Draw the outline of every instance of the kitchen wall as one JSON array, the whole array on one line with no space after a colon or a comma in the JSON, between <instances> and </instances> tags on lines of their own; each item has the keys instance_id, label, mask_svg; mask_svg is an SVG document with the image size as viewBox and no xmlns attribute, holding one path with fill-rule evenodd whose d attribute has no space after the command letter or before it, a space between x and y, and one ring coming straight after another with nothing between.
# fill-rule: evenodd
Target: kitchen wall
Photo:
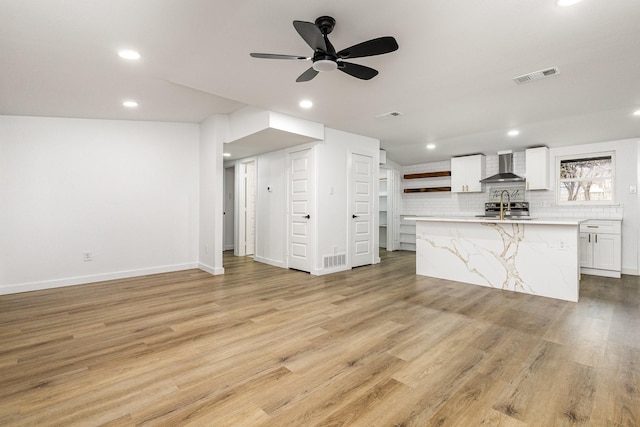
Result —
<instances>
[{"instance_id":1,"label":"kitchen wall","mask_svg":"<svg viewBox=\"0 0 640 427\"><path fill-rule=\"evenodd\" d=\"M9 293L196 267L198 259L199 153L199 126L194 124L6 116L0 116L0 293ZM91 252L92 261L84 261L84 252Z\"/></svg>"},{"instance_id":2,"label":"kitchen wall","mask_svg":"<svg viewBox=\"0 0 640 427\"><path fill-rule=\"evenodd\" d=\"M526 191L526 199L530 204L531 215L540 218L567 218L590 219L622 218L623 257L622 262L623 274L638 274L638 230L640 225L639 204L637 195L629 192L630 185L638 186L639 152L640 142L636 139L632 139L554 148L550 149L550 190ZM595 153L614 150L616 163L615 182L615 204L603 206L565 206L556 204L556 157L568 155ZM462 216L481 214L484 210L484 204L488 197L488 192L479 193L402 193L402 204L401 211L403 215ZM450 160L401 167L402 175L414 173L450 170ZM449 186L451 179L447 177L416 180L403 180L402 188ZM514 172L519 175L526 175L524 151L514 153ZM498 173L498 155L487 155L486 160L486 177ZM490 184L486 184L484 188L489 188Z\"/></svg>"}]
</instances>

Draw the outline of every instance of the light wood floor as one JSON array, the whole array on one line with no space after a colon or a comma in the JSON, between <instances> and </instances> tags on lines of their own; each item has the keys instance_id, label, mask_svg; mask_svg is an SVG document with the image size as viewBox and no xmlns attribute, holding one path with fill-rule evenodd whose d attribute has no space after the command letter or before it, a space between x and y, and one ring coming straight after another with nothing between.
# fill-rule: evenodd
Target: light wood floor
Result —
<instances>
[{"instance_id":1,"label":"light wood floor","mask_svg":"<svg viewBox=\"0 0 640 427\"><path fill-rule=\"evenodd\" d=\"M333 426L553 426L557 425L640 426L640 278L629 275L620 280L583 276L579 304L415 276L415 254L381 252L383 263L322 277L276 268L225 254L226 275L214 277L197 270L4 296L0 297L0 426L84 425Z\"/></svg>"}]
</instances>

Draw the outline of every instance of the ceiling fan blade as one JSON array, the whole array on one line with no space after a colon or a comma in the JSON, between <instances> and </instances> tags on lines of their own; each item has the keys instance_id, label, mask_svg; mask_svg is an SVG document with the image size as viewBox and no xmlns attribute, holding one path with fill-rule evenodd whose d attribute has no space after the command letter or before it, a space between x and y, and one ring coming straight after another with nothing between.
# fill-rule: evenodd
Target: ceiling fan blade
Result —
<instances>
[{"instance_id":1,"label":"ceiling fan blade","mask_svg":"<svg viewBox=\"0 0 640 427\"><path fill-rule=\"evenodd\" d=\"M398 45L394 37L387 36L366 41L342 50L336 54L341 58L357 58L378 55L392 52L398 49Z\"/></svg>"},{"instance_id":2,"label":"ceiling fan blade","mask_svg":"<svg viewBox=\"0 0 640 427\"><path fill-rule=\"evenodd\" d=\"M300 60L308 60L312 58L308 57L294 55L272 54L262 53L250 53L250 56L255 58L272 59L277 59Z\"/></svg>"},{"instance_id":3,"label":"ceiling fan blade","mask_svg":"<svg viewBox=\"0 0 640 427\"><path fill-rule=\"evenodd\" d=\"M327 47L322 33L318 27L314 24L309 22L295 20L293 24L296 30L299 34L311 48L315 51L320 50L327 53Z\"/></svg>"},{"instance_id":4,"label":"ceiling fan blade","mask_svg":"<svg viewBox=\"0 0 640 427\"><path fill-rule=\"evenodd\" d=\"M296 82L304 82L309 81L315 77L319 72L314 69L311 67L299 76L296 80Z\"/></svg>"},{"instance_id":5,"label":"ceiling fan blade","mask_svg":"<svg viewBox=\"0 0 640 427\"><path fill-rule=\"evenodd\" d=\"M339 62L339 66L338 69L354 77L364 80L368 80L374 77L378 74L378 71L372 68L364 66L358 64L343 62Z\"/></svg>"}]
</instances>

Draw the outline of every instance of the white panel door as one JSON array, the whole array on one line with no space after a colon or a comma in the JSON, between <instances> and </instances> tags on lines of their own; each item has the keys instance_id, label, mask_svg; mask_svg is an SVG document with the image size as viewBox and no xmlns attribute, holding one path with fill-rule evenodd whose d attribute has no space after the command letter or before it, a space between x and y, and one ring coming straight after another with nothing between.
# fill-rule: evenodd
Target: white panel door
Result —
<instances>
[{"instance_id":1,"label":"white panel door","mask_svg":"<svg viewBox=\"0 0 640 427\"><path fill-rule=\"evenodd\" d=\"M313 268L315 238L313 227L316 219L312 216L315 212L314 207L314 164L312 148L288 153L289 187L288 202L289 206L288 243L288 267L308 272Z\"/></svg>"},{"instance_id":2,"label":"white panel door","mask_svg":"<svg viewBox=\"0 0 640 427\"><path fill-rule=\"evenodd\" d=\"M351 268L374 263L373 245L374 241L373 236L373 187L373 161L372 157L356 154L352 154L351 171L351 237L350 241L351 251Z\"/></svg>"}]
</instances>

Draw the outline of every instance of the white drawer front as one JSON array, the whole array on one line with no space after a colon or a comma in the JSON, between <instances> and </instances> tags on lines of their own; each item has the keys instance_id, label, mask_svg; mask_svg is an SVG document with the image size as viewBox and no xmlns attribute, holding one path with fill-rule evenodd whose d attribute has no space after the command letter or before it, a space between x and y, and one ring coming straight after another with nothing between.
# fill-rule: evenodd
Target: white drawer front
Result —
<instances>
[{"instance_id":1,"label":"white drawer front","mask_svg":"<svg viewBox=\"0 0 640 427\"><path fill-rule=\"evenodd\" d=\"M621 220L589 220L580 224L580 231L583 232L593 233L608 234L621 234Z\"/></svg>"}]
</instances>

